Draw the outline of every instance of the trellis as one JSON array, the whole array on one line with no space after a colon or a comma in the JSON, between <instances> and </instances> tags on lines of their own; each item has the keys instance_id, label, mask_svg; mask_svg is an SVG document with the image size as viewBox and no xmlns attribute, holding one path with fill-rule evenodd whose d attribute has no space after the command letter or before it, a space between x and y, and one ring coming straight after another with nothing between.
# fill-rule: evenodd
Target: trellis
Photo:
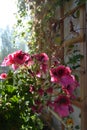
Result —
<instances>
[{"instance_id":1,"label":"trellis","mask_svg":"<svg viewBox=\"0 0 87 130\"><path fill-rule=\"evenodd\" d=\"M58 11L59 11L57 15L61 16L60 17L59 19L58 17L57 23L61 24L60 25L60 34L62 45L60 46L62 51L62 57L66 56L65 55L65 49L70 45L74 45L79 44L80 48L80 52L84 57L85 58L81 59L80 66L81 64L80 70L75 70L77 74L78 73L79 73L80 79L80 98L76 100L72 101L71 101L73 105L81 110L81 130L87 130L87 119L86 121L87 113L87 87L86 89L87 81L87 42L86 44L87 38L87 33L86 35L87 29L87 24L86 26L87 21L86 17L87 9L87 5L85 4L81 5L76 5L71 9L66 12L65 13L64 7L66 6L65 4L62 8L61 6ZM70 16L74 14L78 9L80 13L79 19L80 21L79 20L80 26L80 31L77 36L73 37L74 38L65 39L64 27L66 26L67 22L65 20ZM49 108L49 112L53 115L54 115L56 119L57 119L61 122L62 130L65 130L66 125L63 121L55 112L50 109ZM52 51L49 52L49 57L52 52L53 51L57 50L58 48L59 47L55 46L54 47L51 41L49 37L45 37L48 43L49 43L49 47L47 51L53 49ZM36 18L36 22L38 22L38 21L43 19L44 15L44 11L42 11L42 14L36 13L35 20ZM41 40L40 38L40 42L38 39L39 48L42 51L43 46L46 46L46 44L41 43L42 38ZM52 123L50 123L51 121L51 115L48 117L43 114L44 118L48 121L49 125ZM73 25L72 24L71 31L75 31L73 29ZM70 128L66 128L70 130L72 129ZM50 32L52 31L50 27ZM39 35L42 37L43 37L43 35ZM68 2L67 4L69 4ZM42 29L41 27L40 29ZM53 48L51 47L53 46ZM51 129L53 130L53 128ZM36 12L36 9L35 10Z\"/></svg>"},{"instance_id":2,"label":"trellis","mask_svg":"<svg viewBox=\"0 0 87 130\"><path fill-rule=\"evenodd\" d=\"M64 12L64 8L62 7L60 7L60 18L59 20L61 25L60 27L61 37L62 41L64 41L62 45L62 50L64 54L64 52L65 48L70 45L72 45L78 43L80 46L80 50L81 54L85 57L81 60L81 66L79 71L80 77L80 92L81 90L80 96L80 100L77 100L71 101L74 106L76 106L76 107L81 109L81 130L87 130L87 119L86 121L87 115L87 38L86 34L87 30L86 28L87 28L86 22L87 22L86 16L86 12L87 6L86 4L78 6L77 6L74 8L70 10L66 13ZM74 38L71 38L67 40L64 40L64 26L66 26L66 23L64 23L65 19L69 16L76 12L78 9L80 12L80 31L78 35ZM49 110L51 113L52 114L61 122L62 126L62 130L65 130L65 125L61 118L59 118L59 116L54 112L50 109ZM70 130L72 129L70 128L66 128ZM76 71L78 71L77 69Z\"/></svg>"}]
</instances>

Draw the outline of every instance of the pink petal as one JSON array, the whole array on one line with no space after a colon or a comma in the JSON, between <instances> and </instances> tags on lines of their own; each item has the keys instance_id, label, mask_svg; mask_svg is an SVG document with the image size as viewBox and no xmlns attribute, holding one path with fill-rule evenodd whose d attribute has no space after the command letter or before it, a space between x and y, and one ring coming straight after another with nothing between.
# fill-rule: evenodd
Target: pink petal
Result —
<instances>
[{"instance_id":1,"label":"pink petal","mask_svg":"<svg viewBox=\"0 0 87 130\"><path fill-rule=\"evenodd\" d=\"M7 74L6 73L2 73L0 76L0 79L6 79L7 78Z\"/></svg>"},{"instance_id":2,"label":"pink petal","mask_svg":"<svg viewBox=\"0 0 87 130\"><path fill-rule=\"evenodd\" d=\"M59 116L63 117L67 117L69 114L69 107L65 105L61 105L54 108L55 113L56 111L59 115Z\"/></svg>"}]
</instances>

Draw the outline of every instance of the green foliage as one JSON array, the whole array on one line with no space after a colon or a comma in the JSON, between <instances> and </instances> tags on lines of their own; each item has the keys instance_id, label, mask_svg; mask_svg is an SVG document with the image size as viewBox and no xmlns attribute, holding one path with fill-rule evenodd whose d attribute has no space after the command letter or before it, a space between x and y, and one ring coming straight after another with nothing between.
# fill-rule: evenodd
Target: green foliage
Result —
<instances>
[{"instance_id":1,"label":"green foliage","mask_svg":"<svg viewBox=\"0 0 87 130\"><path fill-rule=\"evenodd\" d=\"M87 0L76 0L77 5L85 4Z\"/></svg>"},{"instance_id":2,"label":"green foliage","mask_svg":"<svg viewBox=\"0 0 87 130\"><path fill-rule=\"evenodd\" d=\"M80 128L77 124L75 127L76 130L79 130Z\"/></svg>"},{"instance_id":3,"label":"green foliage","mask_svg":"<svg viewBox=\"0 0 87 130\"><path fill-rule=\"evenodd\" d=\"M67 2L72 1L70 0L56 0L58 5L61 6L62 6Z\"/></svg>"},{"instance_id":4,"label":"green foliage","mask_svg":"<svg viewBox=\"0 0 87 130\"><path fill-rule=\"evenodd\" d=\"M72 51L74 52L71 53L71 55L69 55L68 62L65 64L71 65L69 66L73 69L76 69L80 67L80 62L83 57L82 53L81 55L79 51L79 50L76 49Z\"/></svg>"},{"instance_id":5,"label":"green foliage","mask_svg":"<svg viewBox=\"0 0 87 130\"><path fill-rule=\"evenodd\" d=\"M20 15L22 17L26 15L26 6L27 8L25 0L18 0L18 12Z\"/></svg>"},{"instance_id":6,"label":"green foliage","mask_svg":"<svg viewBox=\"0 0 87 130\"><path fill-rule=\"evenodd\" d=\"M33 79L33 81L28 78L27 78L29 74L23 73L21 72L23 71L17 72L15 74L11 71L10 71L6 80L0 82L0 130L32 130L41 130L43 127L43 123L42 125L41 121L38 116L33 113L30 108L31 107L33 102L33 98L31 94L30 92L29 94L29 85L32 84L30 83L35 81Z\"/></svg>"},{"instance_id":7,"label":"green foliage","mask_svg":"<svg viewBox=\"0 0 87 130\"><path fill-rule=\"evenodd\" d=\"M15 28L16 32L15 34L16 38L20 39L20 41L23 40L28 44L29 50L31 53L36 52L41 52L41 51L45 52L49 55L53 55L54 50L56 54L56 49L55 51L56 46L60 45L61 41L61 38L60 41L56 40L57 38L58 40L57 36L60 36L60 24L56 18L56 12L58 8L58 6L62 6L71 1L73 0L42 0L31 0L27 1L23 0L18 0L18 8L17 19L17 23ZM78 11L72 16L78 18L79 16L79 11ZM76 4L81 3L82 3L83 0L76 0L75 2ZM84 0L85 3L86 0Z\"/></svg>"}]
</instances>

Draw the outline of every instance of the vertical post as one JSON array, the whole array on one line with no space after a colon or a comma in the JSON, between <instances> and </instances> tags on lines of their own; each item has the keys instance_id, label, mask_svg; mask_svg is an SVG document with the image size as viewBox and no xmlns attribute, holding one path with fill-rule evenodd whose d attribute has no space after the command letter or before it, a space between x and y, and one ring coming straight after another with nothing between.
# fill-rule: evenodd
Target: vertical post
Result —
<instances>
[{"instance_id":1,"label":"vertical post","mask_svg":"<svg viewBox=\"0 0 87 130\"><path fill-rule=\"evenodd\" d=\"M80 81L81 89L81 97L82 101L81 116L81 130L87 130L87 31L86 27L87 29L86 16L86 5L84 5L84 6L80 8L80 28L82 28L80 31L81 35L85 36L85 38L82 44L80 44L81 52L84 56L84 57L81 61L81 69L84 70L81 74L80 79L81 77Z\"/></svg>"},{"instance_id":2,"label":"vertical post","mask_svg":"<svg viewBox=\"0 0 87 130\"><path fill-rule=\"evenodd\" d=\"M64 38L64 21L65 20L60 20L60 35L62 44L63 44ZM60 9L60 19L62 19L64 16L64 6L61 6ZM62 57L62 61L64 61L64 47L62 45L62 50L61 50L63 54Z\"/></svg>"},{"instance_id":3,"label":"vertical post","mask_svg":"<svg viewBox=\"0 0 87 130\"><path fill-rule=\"evenodd\" d=\"M64 38L64 20L61 21L60 19L60 32L61 42L63 42ZM64 6L60 7L60 18L63 18L64 16L64 7L62 7ZM61 50L63 54L62 57L62 62L64 62L64 47L60 48L63 50ZM61 124L62 130L66 129L65 128L63 124Z\"/></svg>"},{"instance_id":4,"label":"vertical post","mask_svg":"<svg viewBox=\"0 0 87 130\"><path fill-rule=\"evenodd\" d=\"M64 20L60 20L60 30L61 40L64 40ZM60 8L60 19L64 17L64 7L62 5Z\"/></svg>"}]
</instances>

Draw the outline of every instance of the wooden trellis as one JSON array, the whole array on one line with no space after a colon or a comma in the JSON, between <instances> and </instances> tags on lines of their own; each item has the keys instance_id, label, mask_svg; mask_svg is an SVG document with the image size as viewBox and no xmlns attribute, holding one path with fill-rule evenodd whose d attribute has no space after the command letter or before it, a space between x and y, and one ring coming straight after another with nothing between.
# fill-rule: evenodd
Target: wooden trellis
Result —
<instances>
[{"instance_id":1,"label":"wooden trellis","mask_svg":"<svg viewBox=\"0 0 87 130\"><path fill-rule=\"evenodd\" d=\"M86 120L87 116L87 32L86 34L87 30L87 24L86 26L87 22L86 13L87 13L86 8L87 10L87 5L85 4L83 5L81 5L76 7L68 12L64 14L64 10L63 6L61 9L60 7L60 19L61 27L60 25L61 38L63 42L62 46L63 50L63 52L65 48L70 45L78 43L80 46L80 50L81 54L85 57L81 60L81 67L79 71L80 75L80 92L81 90L80 96L80 100L71 101L73 105L81 109L81 130L87 130L87 118ZM64 26L66 26L64 22L65 19L69 16L76 12L78 9L80 12L80 19L79 17L80 21L79 20L80 24L80 28L81 28L79 33L75 38L71 38L69 39L64 41L64 33ZM60 119L59 118L52 110L49 110L57 119L61 121L62 126L62 130L65 130L65 126L64 122Z\"/></svg>"},{"instance_id":2,"label":"wooden trellis","mask_svg":"<svg viewBox=\"0 0 87 130\"><path fill-rule=\"evenodd\" d=\"M61 48L63 56L62 57L66 56L65 55L65 53L64 53L66 48L70 45L74 45L79 44L80 49L80 53L84 56L82 60L81 58L80 66L81 64L80 70L75 70L77 74L78 73L79 73L80 79L80 98L77 100L71 101L73 105L81 110L81 130L87 130L87 118L86 120L87 114L87 32L86 34L87 30L87 20L86 16L87 10L87 6L86 4L82 4L84 5L75 6L71 9L65 12L64 7L60 7L59 10L60 14L57 15L60 15L60 18L56 19L58 23L59 25L60 23L60 35L61 39L60 37L62 43ZM66 20L69 16L71 16L78 11L78 9L80 13L79 20L79 25L80 23L79 31L75 37L71 38L69 38L68 41L65 37L64 27L65 27L67 23ZM65 130L66 125L63 121L55 112L50 109L49 108L50 115L48 119L47 114L48 113L44 114L43 115L43 116L46 115L44 118L50 123L47 124L51 125L51 114L55 116L55 118L59 120L61 122L62 130ZM56 50L57 54L58 53L57 49L59 49L57 45L56 46L52 46L54 45L52 41L50 41L54 38L54 34L52 38L48 37L46 37L46 39L49 44L49 46L46 51L47 51L51 50L50 51L49 55ZM40 45L39 47L42 51L43 45L40 40ZM51 36L52 27L49 32ZM41 15L41 18L45 17L43 16L45 15ZM67 129L70 130L71 130L71 128ZM46 46L45 43L44 46ZM54 130L53 127L52 130ZM36 17L37 19L37 14ZM65 4L64 6L66 6Z\"/></svg>"}]
</instances>

